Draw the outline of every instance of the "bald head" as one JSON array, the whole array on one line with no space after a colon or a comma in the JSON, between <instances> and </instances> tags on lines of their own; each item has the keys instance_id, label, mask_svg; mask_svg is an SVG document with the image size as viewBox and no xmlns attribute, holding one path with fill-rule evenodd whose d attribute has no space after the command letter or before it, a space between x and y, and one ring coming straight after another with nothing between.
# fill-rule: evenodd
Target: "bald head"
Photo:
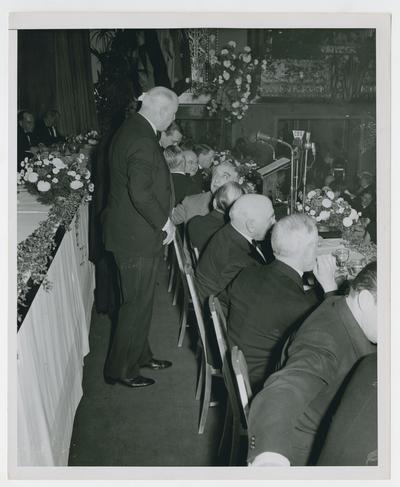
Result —
<instances>
[{"instance_id":1,"label":"bald head","mask_svg":"<svg viewBox=\"0 0 400 487\"><path fill-rule=\"evenodd\" d=\"M271 243L274 255L277 259L287 263L293 267L304 272L312 270L315 264L317 252L318 236L317 228L314 220L309 216L302 214L294 214L283 218L276 223L273 229L271 237Z\"/></svg>"},{"instance_id":2,"label":"bald head","mask_svg":"<svg viewBox=\"0 0 400 487\"><path fill-rule=\"evenodd\" d=\"M269 198L265 196L256 194L245 194L236 200L229 213L232 226L243 234L252 239L259 241L263 240L270 227L274 224L275 220L274 212L272 204Z\"/></svg>"},{"instance_id":3,"label":"bald head","mask_svg":"<svg viewBox=\"0 0 400 487\"><path fill-rule=\"evenodd\" d=\"M162 131L166 130L174 119L179 104L177 95L172 91L164 87L154 87L144 94L141 108L139 112L151 121L155 126L158 131Z\"/></svg>"}]
</instances>

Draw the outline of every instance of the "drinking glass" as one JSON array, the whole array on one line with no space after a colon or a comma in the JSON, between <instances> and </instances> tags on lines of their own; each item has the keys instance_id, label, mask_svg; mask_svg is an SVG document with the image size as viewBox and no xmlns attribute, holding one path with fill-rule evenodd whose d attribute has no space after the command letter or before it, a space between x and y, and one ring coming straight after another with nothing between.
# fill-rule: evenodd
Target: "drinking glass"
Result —
<instances>
[{"instance_id":1,"label":"drinking glass","mask_svg":"<svg viewBox=\"0 0 400 487\"><path fill-rule=\"evenodd\" d=\"M337 264L340 269L344 269L346 266L346 262L348 261L350 254L349 249L345 248L340 248L335 251L334 255L336 259Z\"/></svg>"}]
</instances>

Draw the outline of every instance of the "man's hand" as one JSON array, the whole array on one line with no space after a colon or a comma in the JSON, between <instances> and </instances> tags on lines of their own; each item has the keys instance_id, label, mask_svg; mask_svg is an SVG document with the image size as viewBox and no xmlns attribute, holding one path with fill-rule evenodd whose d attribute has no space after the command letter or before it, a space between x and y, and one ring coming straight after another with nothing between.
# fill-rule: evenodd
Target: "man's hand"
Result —
<instances>
[{"instance_id":1,"label":"man's hand","mask_svg":"<svg viewBox=\"0 0 400 487\"><path fill-rule=\"evenodd\" d=\"M335 280L336 262L335 258L331 255L322 255L317 257L316 263L313 270L314 275L322 287L325 293L337 290L337 284Z\"/></svg>"},{"instance_id":2,"label":"man's hand","mask_svg":"<svg viewBox=\"0 0 400 487\"><path fill-rule=\"evenodd\" d=\"M290 467L290 461L284 456L280 454L273 452L264 452L255 457L254 461L248 464L249 467Z\"/></svg>"},{"instance_id":3,"label":"man's hand","mask_svg":"<svg viewBox=\"0 0 400 487\"><path fill-rule=\"evenodd\" d=\"M173 240L175 234L176 228L172 221L168 218L167 222L166 223L162 229L167 234L164 240L163 241L163 245L169 245Z\"/></svg>"}]
</instances>

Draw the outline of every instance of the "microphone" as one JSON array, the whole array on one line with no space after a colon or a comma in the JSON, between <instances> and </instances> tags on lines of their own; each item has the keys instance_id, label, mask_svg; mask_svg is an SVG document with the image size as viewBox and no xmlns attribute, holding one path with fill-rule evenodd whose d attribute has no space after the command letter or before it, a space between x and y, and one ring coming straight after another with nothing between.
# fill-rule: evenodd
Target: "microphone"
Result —
<instances>
[{"instance_id":1,"label":"microphone","mask_svg":"<svg viewBox=\"0 0 400 487\"><path fill-rule=\"evenodd\" d=\"M262 133L261 131L258 131L256 135L256 140L261 140L267 142L274 141L272 142L277 142L280 140L278 139Z\"/></svg>"},{"instance_id":2,"label":"microphone","mask_svg":"<svg viewBox=\"0 0 400 487\"><path fill-rule=\"evenodd\" d=\"M272 137L263 133L260 131L258 131L256 135L256 140L260 140L266 142L275 142L286 146L287 147L293 152L293 150L292 146L288 143L278 138Z\"/></svg>"}]
</instances>

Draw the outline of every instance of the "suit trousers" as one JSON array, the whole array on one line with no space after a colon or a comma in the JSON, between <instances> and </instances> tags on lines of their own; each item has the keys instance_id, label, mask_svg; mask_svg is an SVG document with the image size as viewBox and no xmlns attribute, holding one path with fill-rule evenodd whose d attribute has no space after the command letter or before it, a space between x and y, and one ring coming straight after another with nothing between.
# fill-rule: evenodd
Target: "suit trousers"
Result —
<instances>
[{"instance_id":1,"label":"suit trousers","mask_svg":"<svg viewBox=\"0 0 400 487\"><path fill-rule=\"evenodd\" d=\"M120 294L121 302L119 310L117 324L105 368L105 375L110 378L119 379L133 378L139 375L141 366L149 362L153 355L149 343L148 338L152 316L157 274L161 253L154 257L133 257L127 258L114 254L119 274Z\"/></svg>"}]
</instances>

